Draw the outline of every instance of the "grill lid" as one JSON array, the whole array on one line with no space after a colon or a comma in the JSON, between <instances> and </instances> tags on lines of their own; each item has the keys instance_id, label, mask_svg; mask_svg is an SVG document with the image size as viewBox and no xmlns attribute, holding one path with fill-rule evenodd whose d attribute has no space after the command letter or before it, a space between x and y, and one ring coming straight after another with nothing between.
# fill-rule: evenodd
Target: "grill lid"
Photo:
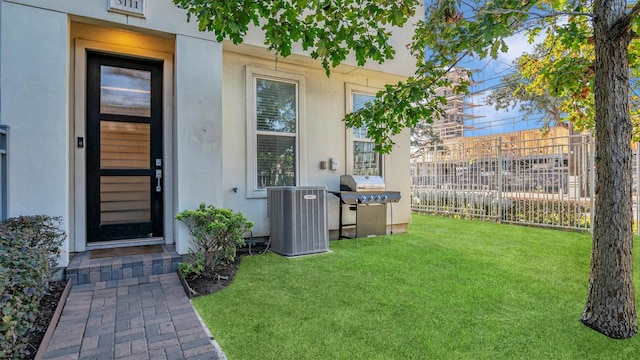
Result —
<instances>
[{"instance_id":1,"label":"grill lid","mask_svg":"<svg viewBox=\"0 0 640 360\"><path fill-rule=\"evenodd\" d=\"M381 176L367 175L340 175L340 189L343 191L367 192L376 191L384 191L386 187L384 181Z\"/></svg>"}]
</instances>

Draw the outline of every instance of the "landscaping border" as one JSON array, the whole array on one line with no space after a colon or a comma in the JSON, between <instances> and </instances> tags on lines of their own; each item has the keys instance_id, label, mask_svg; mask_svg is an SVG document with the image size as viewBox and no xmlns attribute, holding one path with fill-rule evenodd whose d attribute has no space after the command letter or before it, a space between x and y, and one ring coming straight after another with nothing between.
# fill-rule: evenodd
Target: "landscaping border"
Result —
<instances>
[{"instance_id":1,"label":"landscaping border","mask_svg":"<svg viewBox=\"0 0 640 360\"><path fill-rule=\"evenodd\" d=\"M178 268L177 272L181 283L188 298L191 299L197 296L199 294L189 286L185 278L184 277L180 268Z\"/></svg>"},{"instance_id":2,"label":"landscaping border","mask_svg":"<svg viewBox=\"0 0 640 360\"><path fill-rule=\"evenodd\" d=\"M52 318L48 326L44 336L37 351L34 359L39 360L43 359L51 339L57 326L67 298L71 290L72 286L71 280L68 280L64 290L61 296L57 306Z\"/></svg>"}]
</instances>

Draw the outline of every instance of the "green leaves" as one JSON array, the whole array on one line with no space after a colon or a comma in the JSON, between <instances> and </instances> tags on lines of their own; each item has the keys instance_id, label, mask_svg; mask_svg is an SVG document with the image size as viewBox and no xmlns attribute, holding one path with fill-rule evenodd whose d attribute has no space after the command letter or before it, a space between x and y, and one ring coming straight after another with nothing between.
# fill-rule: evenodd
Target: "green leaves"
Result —
<instances>
[{"instance_id":1,"label":"green leaves","mask_svg":"<svg viewBox=\"0 0 640 360\"><path fill-rule=\"evenodd\" d=\"M387 85L384 90L380 91L374 101L363 109L346 115L345 120L347 126L355 128L367 126L367 136L376 142L375 151L382 153L389 153L393 148L394 142L392 138L406 128L411 128L423 119L430 119L441 112L440 108L445 101L443 97L437 96L433 90L435 83L431 83L425 78L410 78L405 82L400 82L394 85Z\"/></svg>"},{"instance_id":2,"label":"green leaves","mask_svg":"<svg viewBox=\"0 0 640 360\"><path fill-rule=\"evenodd\" d=\"M62 219L43 215L34 215L6 219L0 223L0 359L22 358L31 353L28 347L29 335L32 330L41 299L49 289L48 278L56 264L62 242L67 235L59 229Z\"/></svg>"},{"instance_id":3,"label":"green leaves","mask_svg":"<svg viewBox=\"0 0 640 360\"><path fill-rule=\"evenodd\" d=\"M383 62L394 57L396 52L389 43L391 35L390 26L403 26L422 4L420 0L283 0L262 1L242 0L235 1L213 0L174 0L175 4L186 10L188 19L195 18L201 31L213 31L218 41L229 40L236 44L242 43L250 25L260 27L265 37L264 44L278 55L285 57L291 55L293 44L300 44L305 51L309 51L312 58L319 59L328 77L333 68L345 61L349 55L353 55L358 65L363 66L369 61ZM437 109L438 102L435 98L427 99L431 91L425 87L431 80L419 78L387 87L382 96L364 111L348 115L346 119L348 126L367 124L370 137L376 141L378 151L385 153L391 151L393 144L392 137L401 132L404 127L411 126L420 119L431 116Z\"/></svg>"},{"instance_id":4,"label":"green leaves","mask_svg":"<svg viewBox=\"0 0 640 360\"><path fill-rule=\"evenodd\" d=\"M283 0L263 1L241 0L235 1L213 0L174 0L175 4L187 11L187 19L196 18L200 31L212 31L218 41L229 40L236 44L242 43L250 25L258 26L263 31L265 38L264 44L278 55L285 57L290 55L294 44L301 44L304 50L310 50L311 57L321 60L326 73L330 74L331 69L346 60L348 55L353 53L359 66L363 66L369 60L380 62L393 58L395 53L388 41L392 33L386 29L387 25L402 26L414 12L419 0L375 1L351 0Z\"/></svg>"},{"instance_id":5,"label":"green leaves","mask_svg":"<svg viewBox=\"0 0 640 360\"><path fill-rule=\"evenodd\" d=\"M545 46L549 54L534 61L519 64L523 77L530 80L519 89L565 99L560 109L573 123L589 128L593 114L592 77L593 73L592 30L589 17L584 14L588 4L579 1L553 0L505 0L461 2L457 0L434 0L426 5L425 21L420 21L416 26L409 50L416 59L417 73L405 82L386 87L367 107L344 118L348 126L368 126L370 136L377 144L377 150L384 153L393 149L392 137L406 127L410 127L421 121L429 123L438 114L445 100L436 96L434 89L443 84L445 71L456 65L465 57L496 58L508 49L505 39L516 33L525 31L530 43L542 34L546 34ZM202 31L213 31L218 41L229 40L236 44L242 43L250 25L260 27L265 37L264 44L278 55L285 57L291 55L293 44L299 44L315 59L319 59L328 77L333 69L352 55L359 66L363 66L369 61L383 62L394 57L396 51L388 44L391 34L388 25L401 26L423 4L417 0L274 0L270 1L174 0L176 4L186 10L188 18L194 17ZM640 48L633 41L628 54L632 64L632 72L637 75ZM632 30L638 30L640 20L633 19ZM456 91L465 93L466 87L460 87ZM563 13L572 15L558 16Z\"/></svg>"},{"instance_id":6,"label":"green leaves","mask_svg":"<svg viewBox=\"0 0 640 360\"><path fill-rule=\"evenodd\" d=\"M243 233L253 229L253 222L249 221L240 213L236 213L229 209L219 208L201 203L197 209L188 209L176 214L176 220L180 221L186 225L192 237L192 243L191 254L194 259L198 259L199 253L203 254L204 259L202 272L210 276L214 275L216 264L233 262L236 254L236 246L244 245ZM197 270L197 261L196 268L189 268L188 270Z\"/></svg>"}]
</instances>

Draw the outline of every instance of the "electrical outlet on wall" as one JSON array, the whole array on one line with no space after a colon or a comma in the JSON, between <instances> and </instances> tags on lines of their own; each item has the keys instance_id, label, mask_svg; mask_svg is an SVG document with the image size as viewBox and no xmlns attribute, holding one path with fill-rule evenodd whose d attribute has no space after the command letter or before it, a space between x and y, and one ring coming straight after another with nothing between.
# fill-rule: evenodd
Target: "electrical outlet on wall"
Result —
<instances>
[{"instance_id":1,"label":"electrical outlet on wall","mask_svg":"<svg viewBox=\"0 0 640 360\"><path fill-rule=\"evenodd\" d=\"M329 162L329 166L331 170L338 170L339 168L339 161L335 158L331 158Z\"/></svg>"}]
</instances>

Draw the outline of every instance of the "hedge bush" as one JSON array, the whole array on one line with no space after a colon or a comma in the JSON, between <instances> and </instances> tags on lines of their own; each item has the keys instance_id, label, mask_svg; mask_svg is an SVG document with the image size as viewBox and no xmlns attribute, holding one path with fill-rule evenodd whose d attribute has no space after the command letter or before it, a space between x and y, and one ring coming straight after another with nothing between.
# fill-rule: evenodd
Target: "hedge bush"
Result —
<instances>
[{"instance_id":1,"label":"hedge bush","mask_svg":"<svg viewBox=\"0 0 640 360\"><path fill-rule=\"evenodd\" d=\"M503 210L502 220L509 221L548 225L581 228L590 228L590 208L588 202L584 202L569 200L545 199L538 199L519 198L513 199L514 207Z\"/></svg>"},{"instance_id":2,"label":"hedge bush","mask_svg":"<svg viewBox=\"0 0 640 360\"><path fill-rule=\"evenodd\" d=\"M197 209L193 210L189 209L181 212L176 215L176 219L184 223L192 236L192 254L193 258L197 258L197 253L202 253L204 256L204 263L203 274L210 276L214 276L213 272L216 266L220 264L227 264L234 261L236 254L236 247L246 244L242 235L246 232L252 230L254 224L246 219L242 213L236 213L229 209L219 208L201 203Z\"/></svg>"},{"instance_id":3,"label":"hedge bush","mask_svg":"<svg viewBox=\"0 0 640 360\"><path fill-rule=\"evenodd\" d=\"M36 350L27 348L30 333L34 328L34 322L37 316L40 301L49 289L48 284L49 277L55 269L59 254L59 249L66 235L59 227L62 218L43 215L17 217L5 220L0 223L0 290L2 294L0 301L0 359L12 359L21 358Z\"/></svg>"},{"instance_id":4,"label":"hedge bush","mask_svg":"<svg viewBox=\"0 0 640 360\"><path fill-rule=\"evenodd\" d=\"M581 229L590 228L590 202L564 199L525 197L508 197L503 195L500 199L502 212L498 215L498 194L494 192L481 192L458 190L450 190L432 189L413 193L412 210L422 212L432 213L459 218L496 218L500 216L502 221L530 224L537 224L545 226L555 226Z\"/></svg>"}]
</instances>

